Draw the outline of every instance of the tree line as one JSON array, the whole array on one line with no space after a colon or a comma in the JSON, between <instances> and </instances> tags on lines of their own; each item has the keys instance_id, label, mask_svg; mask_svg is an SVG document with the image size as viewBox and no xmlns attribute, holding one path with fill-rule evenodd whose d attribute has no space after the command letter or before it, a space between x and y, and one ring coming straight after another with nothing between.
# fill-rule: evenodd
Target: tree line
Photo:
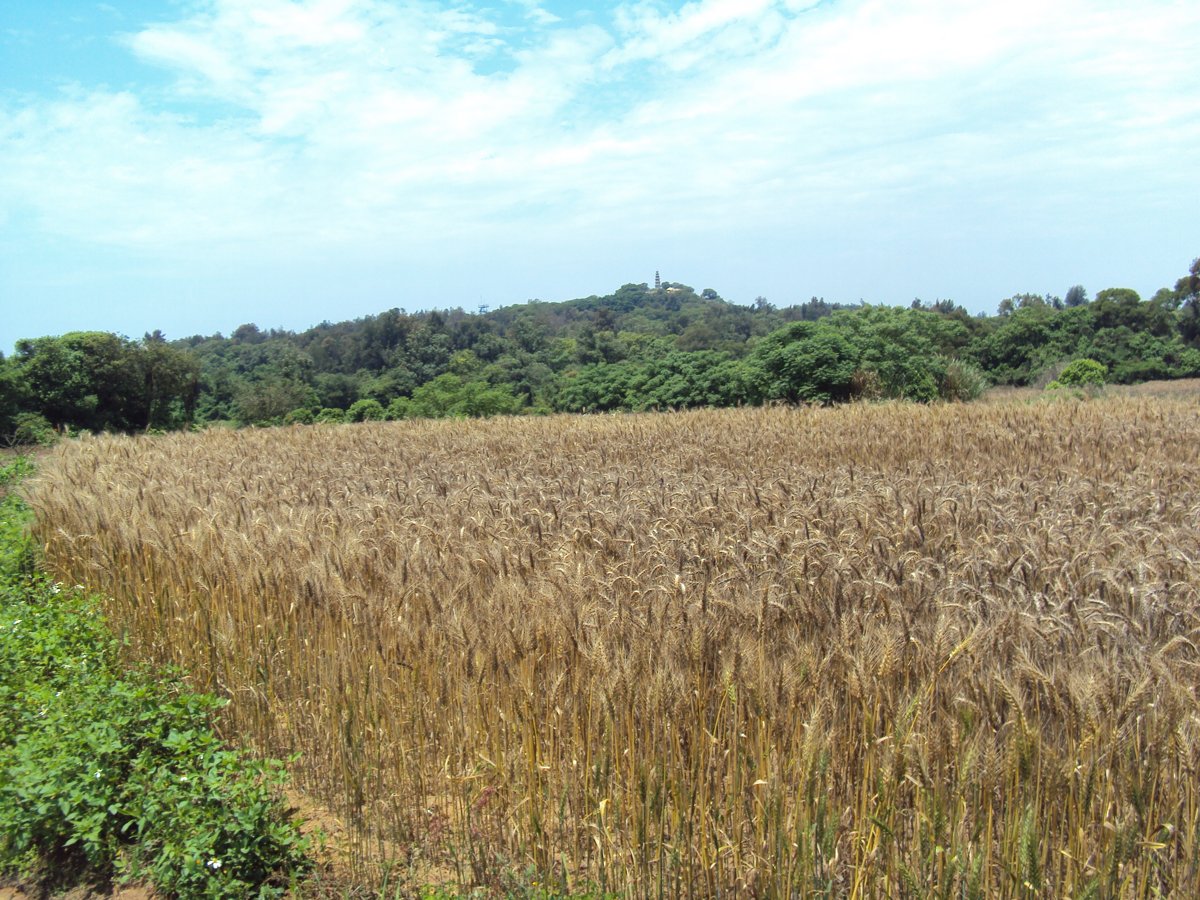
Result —
<instances>
[{"instance_id":1,"label":"tree line","mask_svg":"<svg viewBox=\"0 0 1200 900\"><path fill-rule=\"evenodd\" d=\"M219 334L168 341L159 331L135 340L99 331L20 340L11 358L0 357L0 434L11 440L34 440L57 429L136 431L190 427L217 422L251 425L394 418L659 409L783 402L834 403L855 399L962 400L977 397L988 384L1025 385L1052 378L1056 368L1081 357L1101 363L1115 382L1200 376L1200 263L1197 258L1185 275L1147 300L1127 288L1102 289L1093 299L1078 284L1059 297L1024 293L1002 300L995 316L974 316L950 300L901 307L830 303L815 297L805 303L778 308L763 297L748 306L726 302L711 288L698 292L684 284L627 284L610 295L555 303L537 301L471 314L459 309L408 313L397 308L350 322L324 323L298 333L244 324L227 337Z\"/></svg>"}]
</instances>

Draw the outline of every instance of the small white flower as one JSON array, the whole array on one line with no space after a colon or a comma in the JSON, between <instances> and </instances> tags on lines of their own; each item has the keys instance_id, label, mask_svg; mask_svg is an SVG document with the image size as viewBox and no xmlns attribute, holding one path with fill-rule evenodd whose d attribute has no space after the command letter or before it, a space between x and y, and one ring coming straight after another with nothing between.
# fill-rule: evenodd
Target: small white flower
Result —
<instances>
[{"instance_id":1,"label":"small white flower","mask_svg":"<svg viewBox=\"0 0 1200 900\"><path fill-rule=\"evenodd\" d=\"M96 771L94 775L95 779L100 779L102 776L102 772L100 771Z\"/></svg>"},{"instance_id":2,"label":"small white flower","mask_svg":"<svg viewBox=\"0 0 1200 900\"><path fill-rule=\"evenodd\" d=\"M221 861L216 858L212 858L208 861L207 865L209 868L215 871L220 869L222 865Z\"/></svg>"},{"instance_id":3,"label":"small white flower","mask_svg":"<svg viewBox=\"0 0 1200 900\"><path fill-rule=\"evenodd\" d=\"M186 775L181 775L179 779L181 781L179 782L187 783L188 781L188 776Z\"/></svg>"}]
</instances>

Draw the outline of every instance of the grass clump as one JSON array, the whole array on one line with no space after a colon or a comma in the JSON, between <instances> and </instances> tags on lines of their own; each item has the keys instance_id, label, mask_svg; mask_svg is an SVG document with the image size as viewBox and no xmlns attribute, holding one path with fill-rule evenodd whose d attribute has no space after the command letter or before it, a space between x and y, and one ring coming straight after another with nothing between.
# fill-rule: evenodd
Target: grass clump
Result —
<instances>
[{"instance_id":1,"label":"grass clump","mask_svg":"<svg viewBox=\"0 0 1200 900\"><path fill-rule=\"evenodd\" d=\"M213 731L212 716L224 701L185 690L177 673L129 672L120 664L117 644L93 601L79 588L67 589L30 570L31 550L22 528L28 514L19 498L9 493L0 500L0 872L61 886L75 882L148 881L168 895L182 897L263 897L277 895L307 869L307 842L278 799L284 775L279 763L255 761L225 747ZM0 485L9 483L29 466L21 460L0 469Z\"/></svg>"}]
</instances>

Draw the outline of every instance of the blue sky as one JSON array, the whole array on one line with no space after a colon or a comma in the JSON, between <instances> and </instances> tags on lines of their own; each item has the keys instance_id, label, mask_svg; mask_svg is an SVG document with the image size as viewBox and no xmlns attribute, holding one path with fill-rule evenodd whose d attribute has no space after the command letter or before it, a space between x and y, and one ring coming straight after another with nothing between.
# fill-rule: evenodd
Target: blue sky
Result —
<instances>
[{"instance_id":1,"label":"blue sky","mask_svg":"<svg viewBox=\"0 0 1200 900\"><path fill-rule=\"evenodd\" d=\"M147 0L110 3L0 0L0 351L22 337L98 328L137 337L158 327L171 338L230 331L245 322L298 329L399 307L408 309L570 299L661 276L744 303L762 294L780 305L809 299L893 303L950 298L978 313L1015 293L1132 287L1146 296L1176 280L1199 253L1200 3L1046 0L709 0L599 4L498 0L467 4L381 0Z\"/></svg>"}]
</instances>

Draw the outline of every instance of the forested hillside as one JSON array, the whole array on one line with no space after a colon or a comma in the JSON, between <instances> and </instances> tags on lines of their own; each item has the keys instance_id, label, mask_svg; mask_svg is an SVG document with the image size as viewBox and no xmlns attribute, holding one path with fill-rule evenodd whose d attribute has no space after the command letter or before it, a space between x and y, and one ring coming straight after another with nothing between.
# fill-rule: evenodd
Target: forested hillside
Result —
<instances>
[{"instance_id":1,"label":"forested hillside","mask_svg":"<svg viewBox=\"0 0 1200 900\"><path fill-rule=\"evenodd\" d=\"M761 297L751 307L726 302L711 288L698 292L681 283L627 284L610 295L555 303L536 301L471 314L461 309L409 313L397 308L351 322L323 323L300 333L241 325L227 337L219 334L168 341L158 331L138 341L98 331L20 340L12 357L0 360L0 433L10 440L35 440L58 428L127 431L177 428L222 421L245 425L394 418L680 408L785 402L832 403L861 398L973 399L990 383L1023 385L1049 379L1070 360L1088 358L1105 365L1109 380L1122 383L1200 375L1200 258L1187 273L1146 301L1131 289L1105 289L1090 300L1082 286L1071 287L1064 298L1024 293L1001 301L996 316L973 316L951 301L900 307L830 304L819 298L779 309Z\"/></svg>"}]
</instances>

